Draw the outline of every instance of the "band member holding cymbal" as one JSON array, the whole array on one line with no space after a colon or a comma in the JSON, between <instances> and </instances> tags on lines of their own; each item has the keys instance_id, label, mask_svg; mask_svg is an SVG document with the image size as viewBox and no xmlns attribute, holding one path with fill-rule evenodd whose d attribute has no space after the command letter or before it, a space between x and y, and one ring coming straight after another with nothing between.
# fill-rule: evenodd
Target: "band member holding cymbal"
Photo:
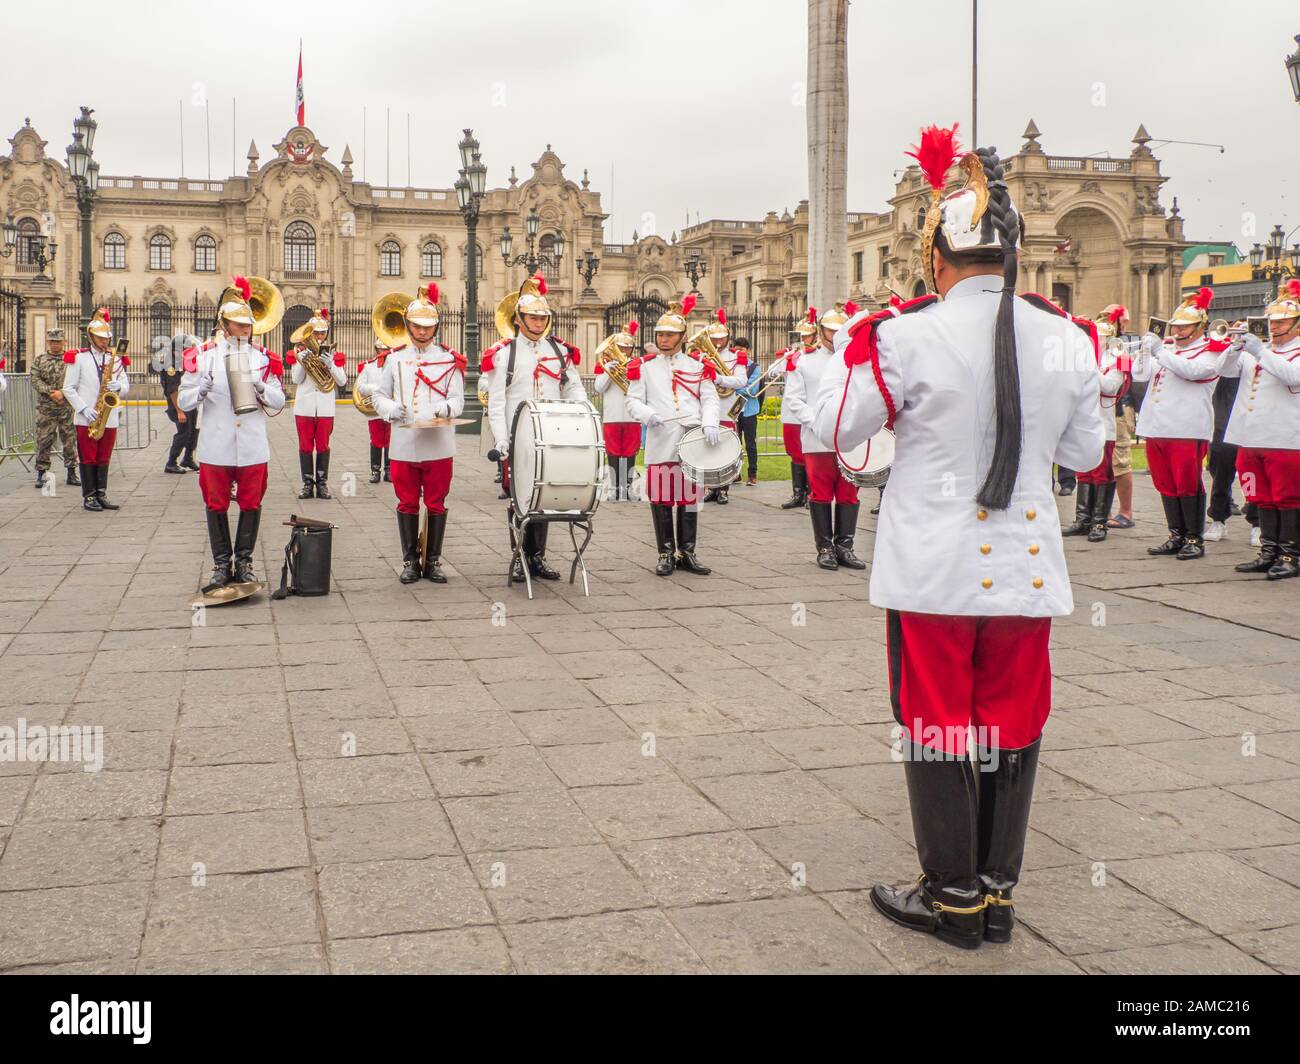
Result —
<instances>
[{"instance_id":1,"label":"band member holding cymbal","mask_svg":"<svg viewBox=\"0 0 1300 1064\"><path fill-rule=\"evenodd\" d=\"M553 313L546 299L547 285L540 273L526 280L517 293L510 293L497 308L497 324L502 336L511 337L491 354L483 356L482 373L488 377L489 418L498 454L506 461L504 487L509 492L509 456L510 434L518 408L529 399L589 401L579 371L581 353L577 348L548 334L553 326ZM546 580L559 580L561 575L545 561L548 524L539 520L526 528L522 553L531 575ZM525 579L520 559L513 562L513 579L523 583Z\"/></svg>"},{"instance_id":2,"label":"band member holding cymbal","mask_svg":"<svg viewBox=\"0 0 1300 1064\"><path fill-rule=\"evenodd\" d=\"M376 412L367 418L370 443L370 465L371 469L370 484L391 480L390 459L391 424ZM362 398L371 398L382 377L383 369L390 351L385 340L377 338L374 345L375 356L372 360L362 363L358 370L355 391Z\"/></svg>"},{"instance_id":3,"label":"band member holding cymbal","mask_svg":"<svg viewBox=\"0 0 1300 1064\"><path fill-rule=\"evenodd\" d=\"M676 567L696 575L708 575L711 571L696 559L700 494L698 486L686 480L681 472L679 446L687 430L701 425L709 444L718 444L720 405L714 381L716 368L685 349L686 321L697 300L690 294L679 303L673 303L655 325L656 352L633 360L628 366L628 410L647 428L646 449L647 479L658 552L657 576L670 576ZM674 536L674 509L676 513L676 528Z\"/></svg>"},{"instance_id":4,"label":"band member holding cymbal","mask_svg":"<svg viewBox=\"0 0 1300 1064\"><path fill-rule=\"evenodd\" d=\"M436 341L440 321L437 286L421 287L416 298L406 306L403 317L410 344L393 349L388 355L372 398L378 414L394 426L390 445L392 482L398 502L397 515L403 562L400 583L414 584L423 578L439 584L448 582L440 564L447 520L446 498L452 482L456 437L454 425L428 425L432 420L449 421L460 416L464 408L466 358ZM421 498L429 514L423 564L421 558L420 513Z\"/></svg>"},{"instance_id":5,"label":"band member holding cymbal","mask_svg":"<svg viewBox=\"0 0 1300 1064\"><path fill-rule=\"evenodd\" d=\"M783 404L801 426L801 445L810 486L809 508L817 553L817 566L833 572L841 567L863 571L867 564L856 556L853 549L860 506L857 486L841 475L834 449L816 436L816 412L810 398L818 395L822 377L834 356L834 335L857 311L856 304L836 303L834 309L823 314L818 321L819 347L801 354L794 368L786 377L786 390Z\"/></svg>"}]
</instances>

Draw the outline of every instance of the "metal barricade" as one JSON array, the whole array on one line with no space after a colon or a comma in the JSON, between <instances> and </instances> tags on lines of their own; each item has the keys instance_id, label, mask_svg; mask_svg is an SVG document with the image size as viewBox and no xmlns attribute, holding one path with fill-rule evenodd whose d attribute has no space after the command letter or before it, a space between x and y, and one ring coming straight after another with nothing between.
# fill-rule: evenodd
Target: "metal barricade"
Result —
<instances>
[{"instance_id":1,"label":"metal barricade","mask_svg":"<svg viewBox=\"0 0 1300 1064\"><path fill-rule=\"evenodd\" d=\"M0 465L8 458L15 458L26 468L28 458L35 450L35 399L30 374L5 374L7 388L0 396Z\"/></svg>"}]
</instances>

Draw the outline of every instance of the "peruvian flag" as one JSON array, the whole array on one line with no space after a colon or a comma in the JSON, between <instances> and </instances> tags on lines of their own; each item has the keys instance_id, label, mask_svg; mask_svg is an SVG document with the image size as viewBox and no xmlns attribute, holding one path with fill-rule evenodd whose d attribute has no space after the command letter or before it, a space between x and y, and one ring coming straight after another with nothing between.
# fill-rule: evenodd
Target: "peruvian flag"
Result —
<instances>
[{"instance_id":1,"label":"peruvian flag","mask_svg":"<svg viewBox=\"0 0 1300 1064\"><path fill-rule=\"evenodd\" d=\"M296 106L297 126L305 126L305 105L303 81L302 44L300 39L300 49L298 63L296 91L295 102Z\"/></svg>"}]
</instances>

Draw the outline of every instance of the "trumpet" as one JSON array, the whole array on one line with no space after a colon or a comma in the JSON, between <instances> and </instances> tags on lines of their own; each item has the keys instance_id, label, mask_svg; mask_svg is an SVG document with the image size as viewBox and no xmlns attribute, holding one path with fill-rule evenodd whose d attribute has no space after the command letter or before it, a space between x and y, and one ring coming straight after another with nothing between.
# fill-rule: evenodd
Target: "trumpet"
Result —
<instances>
[{"instance_id":1,"label":"trumpet","mask_svg":"<svg viewBox=\"0 0 1300 1064\"><path fill-rule=\"evenodd\" d=\"M730 376L732 372L726 365L716 347L708 335L710 326L706 326L691 336L687 342L686 349L688 353L697 353L701 355L703 360L713 365L719 373L725 376ZM731 397L735 390L728 387L717 386L716 389L719 399L725 399Z\"/></svg>"},{"instance_id":2,"label":"trumpet","mask_svg":"<svg viewBox=\"0 0 1300 1064\"><path fill-rule=\"evenodd\" d=\"M1216 319L1210 326L1207 335L1211 341L1222 342L1233 336L1242 336L1248 332L1248 328L1244 326L1233 327L1224 319Z\"/></svg>"},{"instance_id":3,"label":"trumpet","mask_svg":"<svg viewBox=\"0 0 1300 1064\"><path fill-rule=\"evenodd\" d=\"M595 353L595 362L600 365L611 380L625 395L628 390L628 383L626 373L626 367L629 360L616 342L618 334L613 334L602 343Z\"/></svg>"}]
</instances>

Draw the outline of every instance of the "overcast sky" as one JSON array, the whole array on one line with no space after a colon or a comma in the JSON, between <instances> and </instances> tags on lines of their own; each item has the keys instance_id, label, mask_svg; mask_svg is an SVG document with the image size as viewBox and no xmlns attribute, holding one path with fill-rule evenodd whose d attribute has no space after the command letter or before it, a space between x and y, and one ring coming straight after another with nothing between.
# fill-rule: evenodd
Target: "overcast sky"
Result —
<instances>
[{"instance_id":1,"label":"overcast sky","mask_svg":"<svg viewBox=\"0 0 1300 1064\"><path fill-rule=\"evenodd\" d=\"M8 138L27 114L60 158L80 103L95 107L102 174L177 175L183 120L186 176L209 173L203 98L209 101L212 177L228 176L232 158L232 98L237 99L235 171L242 174L250 138L268 160L273 145L292 124L298 38L303 37L307 120L337 165L346 142L371 183L385 184L385 109L391 109L390 182L407 184L407 113L411 115L410 181L418 186L449 187L456 175L459 131L471 125L482 142L491 185L503 184L513 164L523 179L549 142L577 181L586 167L612 216L605 239L616 242L652 227L666 236L691 218L756 219L806 198L805 119L801 93L806 71L806 6L803 0L586 0L469 0L463 3L362 0L245 4L134 0L108 9L100 2L23 3L4 1L4 58L0 62L0 132ZM1177 195L1192 239L1232 239L1245 249L1278 222L1300 227L1300 107L1292 98L1283 64L1300 29L1298 0L1095 0L1084 6L1021 0L983 0L980 41L980 141L1014 153L1028 118L1037 120L1048 153L1127 155L1140 122L1159 140L1215 142L1227 149L1153 144L1167 175L1163 204ZM850 210L882 211L919 125L957 121L970 130L970 0L855 0L850 15Z\"/></svg>"}]
</instances>

